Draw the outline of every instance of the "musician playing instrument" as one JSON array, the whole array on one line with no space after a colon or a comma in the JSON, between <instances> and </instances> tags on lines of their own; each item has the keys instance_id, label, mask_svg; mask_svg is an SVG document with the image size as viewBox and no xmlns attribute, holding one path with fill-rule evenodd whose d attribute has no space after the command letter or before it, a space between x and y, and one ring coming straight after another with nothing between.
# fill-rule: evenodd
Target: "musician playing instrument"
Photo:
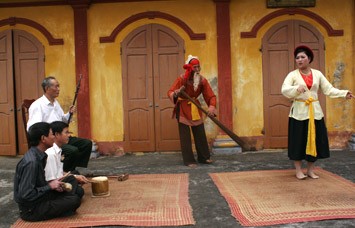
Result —
<instances>
[{"instance_id":1,"label":"musician playing instrument","mask_svg":"<svg viewBox=\"0 0 355 228\"><path fill-rule=\"evenodd\" d=\"M54 136L49 124L44 122L40 122L32 125L28 130L29 142L31 147L17 165L14 180L14 199L19 206L20 216L23 220L30 221L40 221L59 217L72 215L81 204L81 200L79 196L70 192L63 191L63 183L60 178L47 182L45 179L44 168L46 164L47 156L45 150L52 146L54 141Z\"/></svg>"},{"instance_id":2,"label":"musician playing instrument","mask_svg":"<svg viewBox=\"0 0 355 228\"><path fill-rule=\"evenodd\" d=\"M63 167L63 163L61 160L62 147L68 143L70 134L69 131L69 126L67 123L60 121L55 121L50 124L54 137L54 142L52 147L48 148L45 152L47 155L47 162L45 167L45 171L46 181L50 182L59 178L63 178L61 182L70 183L71 185L71 189L70 191L78 195L81 199L84 194L84 190L81 185L88 183L88 181L86 177L82 175L68 172L64 172Z\"/></svg>"},{"instance_id":3,"label":"musician playing instrument","mask_svg":"<svg viewBox=\"0 0 355 228\"><path fill-rule=\"evenodd\" d=\"M59 103L56 98L59 96L60 88L59 83L54 76L49 76L44 79L42 83L42 87L45 94L34 102L33 102L29 109L29 119L27 123L27 130L35 123L40 122L45 122L50 123L54 121L59 121L68 122L69 117L70 113L74 113L77 109L73 105L69 108L69 112L65 114ZM64 156L63 163L64 163L63 168L65 172L72 171L77 167L87 167L91 153L92 149L92 140L76 137L71 136L67 145L63 145L62 151Z\"/></svg>"},{"instance_id":4,"label":"musician playing instrument","mask_svg":"<svg viewBox=\"0 0 355 228\"><path fill-rule=\"evenodd\" d=\"M173 116L175 116L178 122L180 140L183 162L187 166L192 167L196 167L197 163L193 153L190 128L192 131L195 143L197 154L197 161L200 163L210 164L213 162L210 157L210 152L207 140L201 111L191 102L180 94L179 91L183 85L185 88L185 92L199 104L198 96L202 94L204 99L208 106L208 115L216 115L216 97L209 83L200 73L201 68L199 59L195 56L189 55L184 66L185 74L180 75L175 81L168 92L168 96L175 105Z\"/></svg>"}]
</instances>

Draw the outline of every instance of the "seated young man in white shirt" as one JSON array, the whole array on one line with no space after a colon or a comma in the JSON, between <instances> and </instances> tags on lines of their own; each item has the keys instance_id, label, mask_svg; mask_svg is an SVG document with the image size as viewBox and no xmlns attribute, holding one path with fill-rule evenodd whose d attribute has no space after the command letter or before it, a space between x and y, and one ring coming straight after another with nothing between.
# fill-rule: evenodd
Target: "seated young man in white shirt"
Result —
<instances>
[{"instance_id":1,"label":"seated young man in white shirt","mask_svg":"<svg viewBox=\"0 0 355 228\"><path fill-rule=\"evenodd\" d=\"M64 177L61 181L69 183L72 185L72 192L76 194L80 197L84 196L84 191L81 185L89 182L88 181L85 176L81 175L73 175L69 173L64 172L63 168L62 155L62 146L68 143L70 134L68 127L69 127L67 123L60 121L55 121L50 124L53 134L55 138L54 141L53 146L49 148L45 151L48 156L47 161L45 168L45 173L46 181L49 181Z\"/></svg>"}]
</instances>

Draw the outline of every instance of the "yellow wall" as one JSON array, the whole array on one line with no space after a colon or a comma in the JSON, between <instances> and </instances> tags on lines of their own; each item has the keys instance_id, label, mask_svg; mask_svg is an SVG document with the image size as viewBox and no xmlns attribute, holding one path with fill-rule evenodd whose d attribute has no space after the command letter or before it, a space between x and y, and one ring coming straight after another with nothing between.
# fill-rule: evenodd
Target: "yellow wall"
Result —
<instances>
[{"instance_id":1,"label":"yellow wall","mask_svg":"<svg viewBox=\"0 0 355 228\"><path fill-rule=\"evenodd\" d=\"M122 71L120 51L120 45L126 36L135 29L143 25L153 23L164 25L175 31L185 42L185 60L188 54L197 55L201 61L202 72L206 78L217 77L216 34L215 9L213 1L196 0L194 1L185 1L149 2L149 4L143 2L111 4L96 4L90 7L88 12L89 36L90 88L91 99L92 137L99 141L122 141L124 132L123 129L124 120L123 114L122 87ZM187 33L173 22L163 19L158 18L154 19L143 19L130 24L118 34L114 43L99 43L99 37L105 36L109 36L116 26L124 20L135 14L141 13L147 11L159 11L176 17L183 21L196 33L206 33L206 40L197 40L191 41ZM195 15L213 15L206 17L199 17ZM186 10L186 5L195 10Z\"/></svg>"},{"instance_id":2,"label":"yellow wall","mask_svg":"<svg viewBox=\"0 0 355 228\"><path fill-rule=\"evenodd\" d=\"M316 1L316 8L305 8L324 18L335 29L344 29L344 36L329 37L325 29L319 23L308 17L301 15L285 15L273 19L260 28L256 38L241 38L239 33L250 31L255 24L263 17L272 12L280 9L269 9L265 8L265 2L258 0L239 0L237 1L231 1L231 37L232 48L232 70L234 119L233 123L235 131L244 136L255 136L262 135L261 132L264 126L263 113L262 54L259 50L261 47L263 35L274 25L281 21L294 19L305 21L311 24L320 31L324 38L326 47L325 56L325 66L326 72L323 72L331 83L334 79L333 75L338 62L343 62L346 67L344 74L344 79L338 88L355 91L354 79L354 71L353 52L348 50L353 50L354 18L354 2L351 0L345 0L340 4L334 5L334 1L330 0ZM327 98L326 102L327 122L328 131L354 131L355 121L353 117L354 109L354 102L341 99L331 99ZM254 102L249 102L251 98ZM345 21L344 18L350 18Z\"/></svg>"}]
</instances>

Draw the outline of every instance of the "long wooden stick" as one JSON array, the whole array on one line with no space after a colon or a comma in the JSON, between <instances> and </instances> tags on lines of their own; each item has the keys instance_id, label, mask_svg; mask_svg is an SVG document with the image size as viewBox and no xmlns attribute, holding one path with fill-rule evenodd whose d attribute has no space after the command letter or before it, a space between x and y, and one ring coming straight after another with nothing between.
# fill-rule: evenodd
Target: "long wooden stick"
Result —
<instances>
[{"instance_id":1,"label":"long wooden stick","mask_svg":"<svg viewBox=\"0 0 355 228\"><path fill-rule=\"evenodd\" d=\"M242 150L243 151L247 151L256 150L255 148L251 148L250 145L245 142L233 132L226 127L217 119L213 116L209 115L207 111L204 109L193 99L184 91L184 87L183 85L180 89L180 93L184 96L200 109L203 112L217 125L227 134L237 143L241 146Z\"/></svg>"},{"instance_id":2,"label":"long wooden stick","mask_svg":"<svg viewBox=\"0 0 355 228\"><path fill-rule=\"evenodd\" d=\"M80 87L82 76L82 74L80 74L79 80L77 85L76 88L75 94L72 105L74 106L78 95L79 89L80 91ZM73 113L70 113L69 116L68 120L68 124L70 124L70 121L72 117Z\"/></svg>"}]
</instances>

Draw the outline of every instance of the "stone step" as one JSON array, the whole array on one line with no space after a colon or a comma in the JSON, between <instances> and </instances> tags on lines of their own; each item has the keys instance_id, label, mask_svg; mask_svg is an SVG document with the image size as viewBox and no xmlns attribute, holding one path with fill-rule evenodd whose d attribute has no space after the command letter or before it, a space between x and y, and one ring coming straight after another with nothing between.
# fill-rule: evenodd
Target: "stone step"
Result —
<instances>
[{"instance_id":1,"label":"stone step","mask_svg":"<svg viewBox=\"0 0 355 228\"><path fill-rule=\"evenodd\" d=\"M217 148L213 147L212 150L212 154L215 155L231 155L238 154L242 153L242 151L241 147L237 146L239 147L223 148Z\"/></svg>"}]
</instances>

